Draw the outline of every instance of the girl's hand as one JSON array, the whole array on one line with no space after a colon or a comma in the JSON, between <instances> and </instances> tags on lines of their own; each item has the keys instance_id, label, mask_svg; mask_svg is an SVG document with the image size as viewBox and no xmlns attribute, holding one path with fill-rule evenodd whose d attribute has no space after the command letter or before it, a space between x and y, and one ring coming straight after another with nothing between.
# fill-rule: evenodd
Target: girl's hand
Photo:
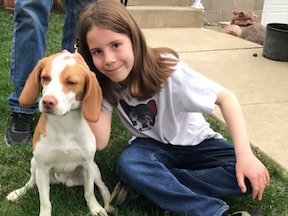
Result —
<instances>
[{"instance_id":1,"label":"girl's hand","mask_svg":"<svg viewBox=\"0 0 288 216\"><path fill-rule=\"evenodd\" d=\"M267 169L255 155L251 154L245 154L247 155L242 155L237 157L236 168L236 175L238 184L242 192L245 193L247 190L244 180L246 176L249 180L252 186L253 192L252 190L252 195L253 199L258 198L258 200L262 200L262 196L265 188L269 186L270 178L269 173Z\"/></svg>"}]
</instances>

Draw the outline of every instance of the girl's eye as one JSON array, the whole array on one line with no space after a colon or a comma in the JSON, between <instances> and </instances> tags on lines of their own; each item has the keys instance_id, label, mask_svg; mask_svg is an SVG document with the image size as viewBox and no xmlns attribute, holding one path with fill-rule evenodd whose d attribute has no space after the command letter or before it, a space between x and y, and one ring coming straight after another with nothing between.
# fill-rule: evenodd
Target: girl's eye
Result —
<instances>
[{"instance_id":1,"label":"girl's eye","mask_svg":"<svg viewBox=\"0 0 288 216\"><path fill-rule=\"evenodd\" d=\"M98 55L102 53L102 51L100 50L93 50L92 53L92 55Z\"/></svg>"},{"instance_id":2,"label":"girl's eye","mask_svg":"<svg viewBox=\"0 0 288 216\"><path fill-rule=\"evenodd\" d=\"M118 43L113 43L113 45L111 45L115 48L117 48L121 45Z\"/></svg>"}]
</instances>

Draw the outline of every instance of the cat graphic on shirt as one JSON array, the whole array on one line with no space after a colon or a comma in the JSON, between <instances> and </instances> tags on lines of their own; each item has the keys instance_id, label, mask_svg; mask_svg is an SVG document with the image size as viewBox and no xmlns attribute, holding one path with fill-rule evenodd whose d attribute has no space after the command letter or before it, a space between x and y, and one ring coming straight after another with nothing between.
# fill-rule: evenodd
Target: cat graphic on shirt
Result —
<instances>
[{"instance_id":1,"label":"cat graphic on shirt","mask_svg":"<svg viewBox=\"0 0 288 216\"><path fill-rule=\"evenodd\" d=\"M134 127L141 131L151 130L151 127L153 127L155 123L155 121L157 114L157 108L155 100L151 100L146 104L139 104L135 106L132 106L128 104L123 100L122 99L119 101L121 106L130 119Z\"/></svg>"}]
</instances>

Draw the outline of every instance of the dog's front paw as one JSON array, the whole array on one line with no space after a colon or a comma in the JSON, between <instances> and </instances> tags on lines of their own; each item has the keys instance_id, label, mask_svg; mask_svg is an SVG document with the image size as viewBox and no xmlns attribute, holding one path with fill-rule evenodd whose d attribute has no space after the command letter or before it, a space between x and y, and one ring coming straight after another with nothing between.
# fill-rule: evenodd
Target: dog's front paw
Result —
<instances>
[{"instance_id":1,"label":"dog's front paw","mask_svg":"<svg viewBox=\"0 0 288 216\"><path fill-rule=\"evenodd\" d=\"M96 207L98 208L93 208L95 209L91 210L92 215L95 216L108 216L107 212L106 211L103 207Z\"/></svg>"},{"instance_id":2,"label":"dog's front paw","mask_svg":"<svg viewBox=\"0 0 288 216\"><path fill-rule=\"evenodd\" d=\"M20 194L20 190L18 189L19 190L15 190L9 193L6 197L7 200L13 202L14 202L19 198Z\"/></svg>"}]
</instances>

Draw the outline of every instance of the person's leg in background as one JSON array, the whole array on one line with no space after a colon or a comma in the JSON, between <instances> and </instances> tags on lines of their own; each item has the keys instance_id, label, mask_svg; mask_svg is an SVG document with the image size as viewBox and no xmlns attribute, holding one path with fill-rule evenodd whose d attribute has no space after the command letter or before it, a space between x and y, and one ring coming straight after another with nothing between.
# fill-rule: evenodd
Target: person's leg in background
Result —
<instances>
[{"instance_id":1,"label":"person's leg in background","mask_svg":"<svg viewBox=\"0 0 288 216\"><path fill-rule=\"evenodd\" d=\"M75 50L74 46L76 42L77 34L77 19L78 15L83 8L88 4L96 0L64 0L65 13L65 17L63 29L62 45L62 49L64 50L68 50L70 52L74 52Z\"/></svg>"},{"instance_id":2,"label":"person's leg in background","mask_svg":"<svg viewBox=\"0 0 288 216\"><path fill-rule=\"evenodd\" d=\"M52 0L15 0L14 13L14 27L11 52L11 80L14 86L14 92L8 96L8 104L12 112L9 124L6 132L5 141L8 145L14 144L17 145L29 142L32 135L32 124L33 118L38 109L38 102L31 107L21 107L18 100L25 84L26 80L36 64L45 54L46 42L45 38L48 27L49 12L50 12L52 5Z\"/></svg>"}]
</instances>

